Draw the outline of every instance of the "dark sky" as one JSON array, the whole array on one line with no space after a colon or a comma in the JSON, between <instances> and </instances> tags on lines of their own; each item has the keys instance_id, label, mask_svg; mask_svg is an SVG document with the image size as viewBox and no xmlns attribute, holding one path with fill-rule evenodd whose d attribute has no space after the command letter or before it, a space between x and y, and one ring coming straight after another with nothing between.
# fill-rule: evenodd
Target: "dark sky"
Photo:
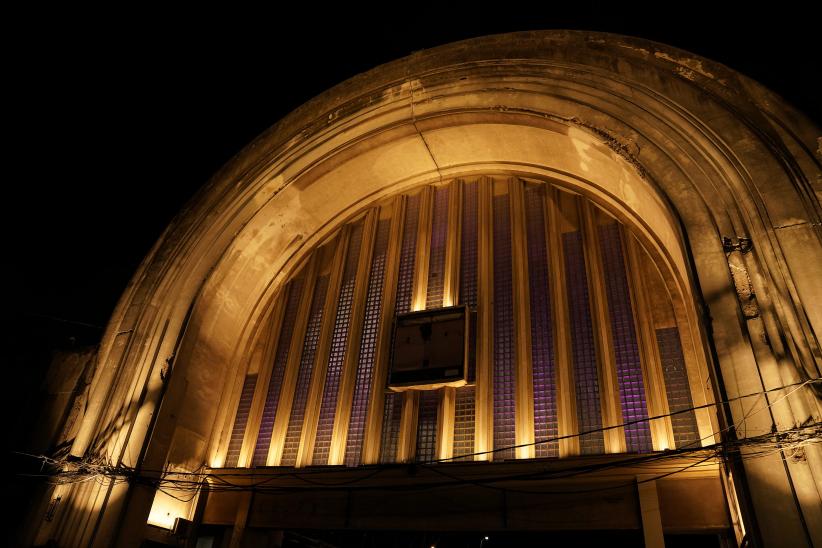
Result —
<instances>
[{"instance_id":1,"label":"dark sky","mask_svg":"<svg viewBox=\"0 0 822 548\"><path fill-rule=\"evenodd\" d=\"M10 69L14 101L8 101L17 137L11 160L22 167L7 182L13 196L5 205L9 239L7 271L13 277L11 304L15 314L104 325L127 280L172 217L211 174L253 138L301 103L348 77L415 51L470 37L508 31L559 28L598 30L637 36L667 43L722 62L771 87L820 123L820 59L818 33L819 14L774 4L765 12L749 4L736 9L699 8L685 1L674 15L661 2L656 9L632 10L621 2L566 2L563 9L547 3L544 16L500 2L492 10L475 5L463 15L404 3L367 12L385 21L367 25L360 14L328 11L314 3L304 12L287 16L257 13L156 14L81 12L51 13L46 20L33 13L3 24L24 29L12 50Z\"/></svg>"}]
</instances>

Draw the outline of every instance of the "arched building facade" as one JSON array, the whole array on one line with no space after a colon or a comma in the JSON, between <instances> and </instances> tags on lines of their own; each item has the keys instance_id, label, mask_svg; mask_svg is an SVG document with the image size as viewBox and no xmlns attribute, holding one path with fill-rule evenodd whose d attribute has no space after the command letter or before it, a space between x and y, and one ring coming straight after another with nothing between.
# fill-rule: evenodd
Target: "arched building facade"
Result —
<instances>
[{"instance_id":1,"label":"arched building facade","mask_svg":"<svg viewBox=\"0 0 822 548\"><path fill-rule=\"evenodd\" d=\"M811 441L820 419L822 306L819 130L766 89L726 67L667 46L627 37L585 32L549 31L484 37L424 51L348 80L295 110L226 165L175 220L138 270L109 323L82 419L73 433L72 454L82 463L106 462L116 469L100 481L58 486L50 496L51 519L37 524L37 540L72 545L137 545L145 539L170 544L209 538L226 545L256 544L282 530L589 531L641 530L647 546L661 546L664 534L718 534L729 544L812 546L822 543L822 452ZM407 313L460 306L467 317L465 374L454 382L389 384L396 319Z\"/></svg>"}]
</instances>

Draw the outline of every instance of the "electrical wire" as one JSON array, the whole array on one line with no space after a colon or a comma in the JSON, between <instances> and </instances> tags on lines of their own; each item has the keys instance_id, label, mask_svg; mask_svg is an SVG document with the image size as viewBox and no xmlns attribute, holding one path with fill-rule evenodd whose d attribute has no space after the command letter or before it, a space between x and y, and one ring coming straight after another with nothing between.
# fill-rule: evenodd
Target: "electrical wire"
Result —
<instances>
[{"instance_id":1,"label":"electrical wire","mask_svg":"<svg viewBox=\"0 0 822 548\"><path fill-rule=\"evenodd\" d=\"M181 472L143 469L138 472L133 469L114 465L101 458L73 461L23 453L18 454L37 459L59 471L40 474L20 474L25 476L46 478L54 485L73 484L91 481L120 483L130 481L147 482L173 497L167 490L171 489L188 491L199 490L204 481L208 481L210 490L271 490L275 491L309 489L349 489L388 470L398 467L423 467L457 482L485 485L493 482L544 479L561 479L605 469L622 467L658 461L669 461L700 452L708 453L704 459L659 476L664 477L681 472L708 460L724 457L729 451L758 446L758 451L746 451L742 459L757 458L785 450L796 449L822 441L822 423L817 422L791 429L735 440L724 440L709 446L701 447L702 442L742 425L755 414L770 408L810 383L820 382L820 378L801 382L738 396L722 401L691 407L666 414L629 421L619 424L552 438L455 457L406 464L368 465L359 467L365 474L339 482L325 482L313 480L308 476L331 473L338 474L341 469L334 467L306 470L264 471L262 481L250 483L237 483L230 481L230 477L253 478L257 473ZM790 388L794 389L766 405L750 410L736 423L677 449L641 455L594 465L584 464L552 471L484 478L477 480L467 480L430 465L446 463L459 459L498 452L601 432L754 397ZM308 487L286 487L269 485L285 476L304 482ZM393 488L408 489L407 483L379 487L380 489ZM432 486L419 484L415 488L429 488ZM794 439L786 439L790 435L794 435ZM698 447L687 447L699 443Z\"/></svg>"}]
</instances>

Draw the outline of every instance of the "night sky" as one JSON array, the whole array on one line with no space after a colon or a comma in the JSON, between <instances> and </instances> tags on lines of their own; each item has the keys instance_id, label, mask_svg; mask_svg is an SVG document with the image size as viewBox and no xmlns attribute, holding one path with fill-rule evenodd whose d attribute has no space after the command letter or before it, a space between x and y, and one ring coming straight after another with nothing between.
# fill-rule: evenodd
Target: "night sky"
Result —
<instances>
[{"instance_id":1,"label":"night sky","mask_svg":"<svg viewBox=\"0 0 822 548\"><path fill-rule=\"evenodd\" d=\"M368 15L386 20L374 25L354 21L360 14L326 11L323 7L286 17L259 13L119 14L67 12L50 14L46 21L34 14L5 22L25 29L11 53L11 86L16 100L6 102L17 125L11 162L22 167L6 184L13 196L6 202L7 274L12 275L11 318L23 318L22 323L104 326L129 278L171 218L222 164L284 115L313 96L351 76L415 51L470 37L509 31L560 28L599 30L642 37L674 45L728 65L772 88L821 124L819 14L802 11L762 12L752 6L721 12L683 2L679 12L629 9L620 3L568 2L574 9L547 6L551 15L538 15L500 3L493 10L474 7L471 14L461 15L407 4L408 14L374 8ZM98 327L88 327L87 333L101 332Z\"/></svg>"}]
</instances>

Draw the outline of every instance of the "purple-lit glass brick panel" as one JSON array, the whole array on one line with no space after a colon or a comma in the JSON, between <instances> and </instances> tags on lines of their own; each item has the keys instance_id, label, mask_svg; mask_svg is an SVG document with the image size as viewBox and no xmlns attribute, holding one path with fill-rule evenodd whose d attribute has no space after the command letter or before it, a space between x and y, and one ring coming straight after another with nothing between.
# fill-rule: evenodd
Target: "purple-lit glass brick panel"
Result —
<instances>
[{"instance_id":1,"label":"purple-lit glass brick panel","mask_svg":"<svg viewBox=\"0 0 822 548\"><path fill-rule=\"evenodd\" d=\"M458 457L466 455L472 455L474 451L475 411L475 386L464 386L456 389L455 413L453 447L453 453L454 457ZM474 460L469 456L457 460Z\"/></svg>"},{"instance_id":2,"label":"purple-lit glass brick panel","mask_svg":"<svg viewBox=\"0 0 822 548\"><path fill-rule=\"evenodd\" d=\"M439 398L441 392L432 390L422 391L420 395L416 442L416 462L426 462L434 460L436 453L436 433Z\"/></svg>"},{"instance_id":3,"label":"purple-lit glass brick panel","mask_svg":"<svg viewBox=\"0 0 822 548\"><path fill-rule=\"evenodd\" d=\"M477 265L478 243L478 182L470 182L463 185L463 212L461 232L461 264L460 287L460 303L475 309L477 303Z\"/></svg>"},{"instance_id":4,"label":"purple-lit glass brick panel","mask_svg":"<svg viewBox=\"0 0 822 548\"><path fill-rule=\"evenodd\" d=\"M303 287L303 278L297 278L291 281L288 293L288 299L285 310L276 353L269 384L260 427L253 458L253 466L260 466L266 464L281 386L288 357L296 316Z\"/></svg>"},{"instance_id":5,"label":"purple-lit glass brick panel","mask_svg":"<svg viewBox=\"0 0 822 548\"><path fill-rule=\"evenodd\" d=\"M699 437L695 414L693 410L684 411L693 407L685 363L677 327L656 329L656 335L663 371L669 408L670 413L675 413L671 418L675 448L698 447L701 441Z\"/></svg>"},{"instance_id":6,"label":"purple-lit glass brick panel","mask_svg":"<svg viewBox=\"0 0 822 548\"><path fill-rule=\"evenodd\" d=\"M443 304L444 281L445 273L445 252L448 227L449 192L447 185L435 188L432 218L432 229L426 302L426 309L442 308Z\"/></svg>"},{"instance_id":7,"label":"purple-lit glass brick panel","mask_svg":"<svg viewBox=\"0 0 822 548\"><path fill-rule=\"evenodd\" d=\"M494 196L493 210L494 222L493 248L494 258L494 382L493 404L494 420L494 450L515 445L515 410L514 345L511 246L511 237L509 203L508 195ZM500 460L514 458L514 449L506 449L494 453L494 458Z\"/></svg>"},{"instance_id":8,"label":"purple-lit glass brick panel","mask_svg":"<svg viewBox=\"0 0 822 548\"><path fill-rule=\"evenodd\" d=\"M353 400L346 445L345 464L349 466L357 466L360 462L364 429L374 366L381 309L386 255L390 229L390 220L378 221L375 246L372 258L364 315Z\"/></svg>"},{"instance_id":9,"label":"purple-lit glass brick panel","mask_svg":"<svg viewBox=\"0 0 822 548\"><path fill-rule=\"evenodd\" d=\"M558 457L556 400L555 389L555 365L550 292L548 275L549 266L545 235L544 200L544 186L540 186L526 189L525 200L526 228L527 232L531 326L531 343L533 378L534 410L534 428L536 441L550 439L555 441L539 443L535 446L535 457Z\"/></svg>"},{"instance_id":10,"label":"purple-lit glass brick panel","mask_svg":"<svg viewBox=\"0 0 822 548\"><path fill-rule=\"evenodd\" d=\"M314 291L309 319L304 339L301 359L289 421L284 443L282 456L280 466L294 466L300 441L307 396L317 346L321 328L323 313L323 307L328 286L328 276L323 276L317 279Z\"/></svg>"},{"instance_id":11,"label":"purple-lit glass brick panel","mask_svg":"<svg viewBox=\"0 0 822 548\"><path fill-rule=\"evenodd\" d=\"M257 379L257 374L249 374L245 378L242 390L228 449L226 461L226 466L232 467L237 466L240 453L252 402Z\"/></svg>"},{"instance_id":12,"label":"purple-lit glass brick panel","mask_svg":"<svg viewBox=\"0 0 822 548\"><path fill-rule=\"evenodd\" d=\"M588 289L581 233L577 231L563 234L563 250L565 259L566 285L569 304L569 312L578 425L579 431L583 432L601 429L602 425L596 355L590 310ZM579 436L581 454L604 454L604 444L603 433L599 431Z\"/></svg>"},{"instance_id":13,"label":"purple-lit glass brick panel","mask_svg":"<svg viewBox=\"0 0 822 548\"><path fill-rule=\"evenodd\" d=\"M402 394L396 393L389 393L385 395L382 431L380 461L382 463L392 463L396 462L399 431L403 401Z\"/></svg>"},{"instance_id":14,"label":"purple-lit glass brick panel","mask_svg":"<svg viewBox=\"0 0 822 548\"><path fill-rule=\"evenodd\" d=\"M463 185L463 212L461 232L460 283L460 292L459 303L475 311L477 304L477 259L478 237L478 182L470 182ZM474 382L476 372L475 361L476 321L471 321L469 325L469 345L468 382Z\"/></svg>"},{"instance_id":15,"label":"purple-lit glass brick panel","mask_svg":"<svg viewBox=\"0 0 822 548\"><path fill-rule=\"evenodd\" d=\"M649 452L653 448L651 438L639 351L621 242L619 227L615 222L600 226L598 230L608 304L616 369L624 426L627 452Z\"/></svg>"},{"instance_id":16,"label":"purple-lit glass brick panel","mask_svg":"<svg viewBox=\"0 0 822 548\"><path fill-rule=\"evenodd\" d=\"M316 434L312 464L326 464L328 459L337 401L339 384L343 366L348 337L352 303L363 230L361 222L352 229L347 251L344 271L339 294L335 323L332 338L325 381Z\"/></svg>"},{"instance_id":17,"label":"purple-lit glass brick panel","mask_svg":"<svg viewBox=\"0 0 822 548\"><path fill-rule=\"evenodd\" d=\"M395 310L395 314L402 314L410 311L413 286L414 268L418 227L420 194L416 194L407 198L399 267Z\"/></svg>"}]
</instances>

